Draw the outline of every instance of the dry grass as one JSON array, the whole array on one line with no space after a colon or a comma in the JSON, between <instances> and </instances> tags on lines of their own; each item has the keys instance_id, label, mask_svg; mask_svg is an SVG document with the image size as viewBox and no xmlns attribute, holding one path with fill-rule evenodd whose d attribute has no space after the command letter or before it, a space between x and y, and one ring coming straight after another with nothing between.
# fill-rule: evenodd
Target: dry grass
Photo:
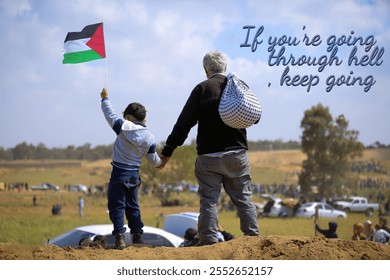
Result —
<instances>
[{"instance_id":1,"label":"dry grass","mask_svg":"<svg viewBox=\"0 0 390 280\"><path fill-rule=\"evenodd\" d=\"M300 171L302 161L305 159L305 155L301 151L297 150L288 150L286 151L258 151L249 153L249 158L251 166L251 172L254 183L271 184L275 183L279 183L296 184L298 179L297 175Z\"/></svg>"}]
</instances>

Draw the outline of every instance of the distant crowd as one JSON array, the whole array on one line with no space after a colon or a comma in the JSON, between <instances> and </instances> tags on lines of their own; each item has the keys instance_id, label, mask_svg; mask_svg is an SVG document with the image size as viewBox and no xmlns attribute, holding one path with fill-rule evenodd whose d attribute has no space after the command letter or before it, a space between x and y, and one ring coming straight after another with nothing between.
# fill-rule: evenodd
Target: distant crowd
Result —
<instances>
[{"instance_id":1,"label":"distant crowd","mask_svg":"<svg viewBox=\"0 0 390 280\"><path fill-rule=\"evenodd\" d=\"M370 172L382 174L388 174L388 172L381 166L381 162L379 161L370 160L370 161L361 162L355 163L352 164L351 170L352 172L361 173L366 173Z\"/></svg>"},{"instance_id":2,"label":"distant crowd","mask_svg":"<svg viewBox=\"0 0 390 280\"><path fill-rule=\"evenodd\" d=\"M362 189L379 189L384 187L386 188L390 188L390 180L388 179L384 180L386 179L380 178L374 179L367 177L369 178L363 179L362 178L359 182L359 188Z\"/></svg>"},{"instance_id":3,"label":"distant crowd","mask_svg":"<svg viewBox=\"0 0 390 280\"><path fill-rule=\"evenodd\" d=\"M70 192L74 192L78 191L83 192L88 195L103 195L105 194L107 190L107 186L99 185L92 185L88 187L86 187L85 191L78 188L79 185L66 184L60 189L66 190ZM7 191L25 191L34 190L32 186L30 186L28 182L7 182L9 183L0 182L0 190Z\"/></svg>"}]
</instances>

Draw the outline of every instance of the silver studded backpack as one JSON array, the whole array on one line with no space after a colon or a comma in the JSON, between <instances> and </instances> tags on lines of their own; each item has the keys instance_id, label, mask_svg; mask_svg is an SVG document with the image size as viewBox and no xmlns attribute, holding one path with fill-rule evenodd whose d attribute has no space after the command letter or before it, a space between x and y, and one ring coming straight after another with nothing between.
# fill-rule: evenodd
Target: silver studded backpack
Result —
<instances>
[{"instance_id":1,"label":"silver studded backpack","mask_svg":"<svg viewBox=\"0 0 390 280\"><path fill-rule=\"evenodd\" d=\"M238 78L234 73L229 73L227 76L227 84L221 96L219 107L219 114L223 122L230 127L240 129L247 128L252 125L259 122L262 113L262 109L258 99L245 83Z\"/></svg>"}]
</instances>

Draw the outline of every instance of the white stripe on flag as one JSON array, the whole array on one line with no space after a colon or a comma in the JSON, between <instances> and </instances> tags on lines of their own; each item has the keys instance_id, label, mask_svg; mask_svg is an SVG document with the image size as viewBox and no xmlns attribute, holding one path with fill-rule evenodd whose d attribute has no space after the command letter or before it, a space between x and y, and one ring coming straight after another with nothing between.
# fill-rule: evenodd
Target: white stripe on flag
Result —
<instances>
[{"instance_id":1,"label":"white stripe on flag","mask_svg":"<svg viewBox=\"0 0 390 280\"><path fill-rule=\"evenodd\" d=\"M83 51L92 50L85 44L91 39L89 38L84 38L86 39L81 39L68 41L64 43L64 53L70 53Z\"/></svg>"}]
</instances>

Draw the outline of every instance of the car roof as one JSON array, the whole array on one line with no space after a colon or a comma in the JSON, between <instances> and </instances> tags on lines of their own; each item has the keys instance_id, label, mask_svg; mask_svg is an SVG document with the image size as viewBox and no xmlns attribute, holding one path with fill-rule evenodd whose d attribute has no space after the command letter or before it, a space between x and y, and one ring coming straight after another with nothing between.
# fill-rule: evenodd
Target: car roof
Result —
<instances>
[{"instance_id":1,"label":"car roof","mask_svg":"<svg viewBox=\"0 0 390 280\"><path fill-rule=\"evenodd\" d=\"M305 207L310 206L314 204L316 204L316 202L305 202L302 206L302 207L305 206Z\"/></svg>"},{"instance_id":2,"label":"car roof","mask_svg":"<svg viewBox=\"0 0 390 280\"><path fill-rule=\"evenodd\" d=\"M182 212L180 213L167 215L166 217L183 217L195 220L197 221L200 213L198 212Z\"/></svg>"},{"instance_id":3,"label":"car roof","mask_svg":"<svg viewBox=\"0 0 390 280\"><path fill-rule=\"evenodd\" d=\"M113 225L111 224L95 224L97 225L92 225L82 226L75 228L78 230L89 232L95 234L99 234L112 232L113 228ZM128 229L126 225L125 227L127 228L126 230Z\"/></svg>"},{"instance_id":4,"label":"car roof","mask_svg":"<svg viewBox=\"0 0 390 280\"><path fill-rule=\"evenodd\" d=\"M315 205L313 206L320 205L329 205L328 203L324 202L317 202L313 201L311 202L307 202L302 205L302 207L309 207Z\"/></svg>"},{"instance_id":5,"label":"car roof","mask_svg":"<svg viewBox=\"0 0 390 280\"><path fill-rule=\"evenodd\" d=\"M164 225L163 229L166 231L171 233L175 235L183 237L185 235L185 231L190 228L197 228L199 213L200 212L182 212L180 213L167 215L164 220Z\"/></svg>"}]
</instances>

